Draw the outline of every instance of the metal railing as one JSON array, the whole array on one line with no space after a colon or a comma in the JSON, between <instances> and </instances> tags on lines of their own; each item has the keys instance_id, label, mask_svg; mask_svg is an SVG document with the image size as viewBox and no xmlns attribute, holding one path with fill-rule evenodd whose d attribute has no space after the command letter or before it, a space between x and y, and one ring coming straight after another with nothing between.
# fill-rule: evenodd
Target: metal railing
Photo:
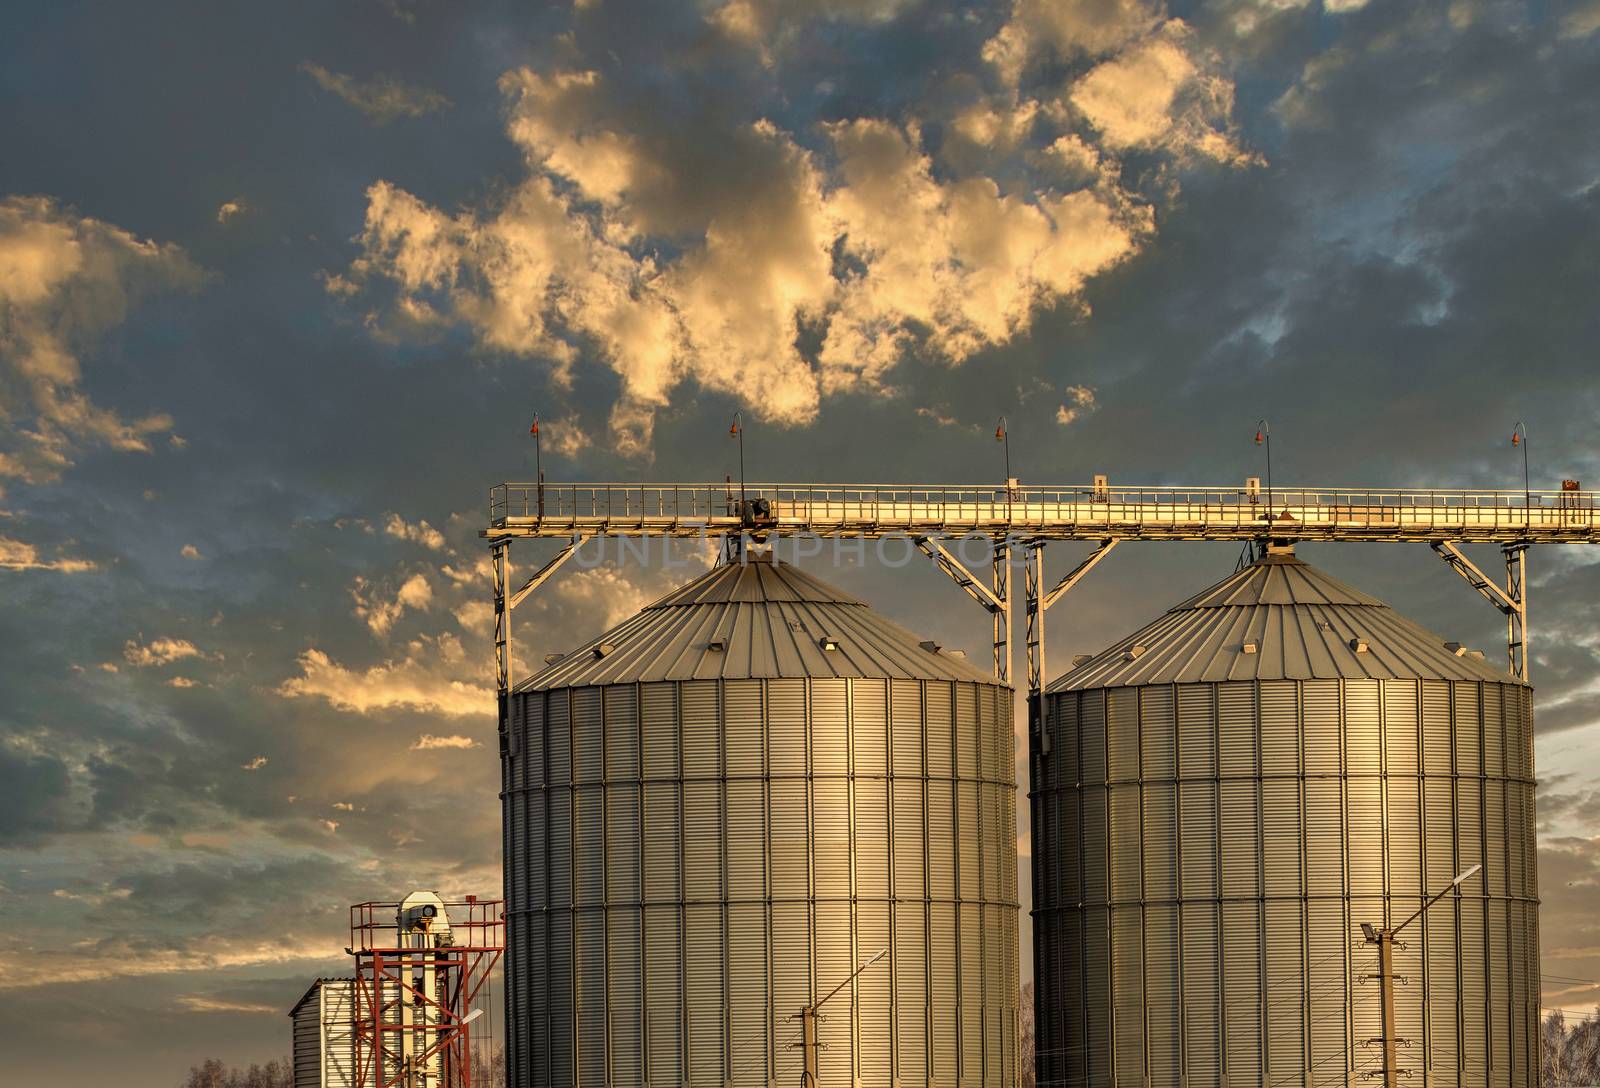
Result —
<instances>
[{"instance_id":1,"label":"metal railing","mask_svg":"<svg viewBox=\"0 0 1600 1088\"><path fill-rule=\"evenodd\" d=\"M772 483L720 483L666 484L590 483L503 483L490 490L488 536L560 536L575 532L685 536L746 530L770 534L879 535L897 532L1019 534L1047 539L1134 538L1161 539L1284 539L1526 541L1600 543L1600 520L1595 491L1354 488L1163 487L908 485Z\"/></svg>"}]
</instances>

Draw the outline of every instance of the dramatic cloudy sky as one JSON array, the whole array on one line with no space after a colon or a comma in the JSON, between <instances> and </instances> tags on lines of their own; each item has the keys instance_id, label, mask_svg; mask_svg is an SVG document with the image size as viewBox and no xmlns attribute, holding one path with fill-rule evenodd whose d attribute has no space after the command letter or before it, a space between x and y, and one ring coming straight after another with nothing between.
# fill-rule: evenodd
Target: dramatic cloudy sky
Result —
<instances>
[{"instance_id":1,"label":"dramatic cloudy sky","mask_svg":"<svg viewBox=\"0 0 1600 1088\"><path fill-rule=\"evenodd\" d=\"M1521 473L1506 436L1526 420L1536 487L1567 476L1600 483L1593 426L1600 395L1600 3L1358 0L1001 0L761 0L460 5L431 0L110 5L10 3L0 17L0 898L1 1047L10 1074L68 1085L166 1086L208 1052L239 1063L285 1052L287 1006L313 975L340 969L344 904L420 885L490 893L499 877L488 592L479 528L489 484L529 472L528 414L542 413L552 479L718 479L734 465L727 420L744 410L752 478L993 482L1002 470L991 430L1004 413L1023 480L1228 484L1260 470L1254 421L1270 418L1279 482L1507 486ZM1600 978L1600 639L1594 631L1600 555L1548 547L1533 555L1546 975ZM1095 649L1233 567L1234 547L1138 545L1123 549L1052 615L1059 653ZM1321 547L1303 551L1442 632L1498 654L1499 618L1421 547ZM518 613L524 661L574 644L688 572L629 564L568 572ZM812 568L942 641L984 654L984 617L932 570L845 567ZM1600 988L1550 980L1549 1004L1592 1007Z\"/></svg>"}]
</instances>

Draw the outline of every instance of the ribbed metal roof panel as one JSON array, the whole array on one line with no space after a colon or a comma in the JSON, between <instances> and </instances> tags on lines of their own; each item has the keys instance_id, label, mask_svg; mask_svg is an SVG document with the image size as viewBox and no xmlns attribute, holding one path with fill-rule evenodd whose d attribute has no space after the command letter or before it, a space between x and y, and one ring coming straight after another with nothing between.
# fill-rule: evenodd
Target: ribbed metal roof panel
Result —
<instances>
[{"instance_id":1,"label":"ribbed metal roof panel","mask_svg":"<svg viewBox=\"0 0 1600 1088\"><path fill-rule=\"evenodd\" d=\"M1271 554L1198 594L1051 683L1049 691L1158 684L1263 679L1406 678L1515 682L1514 677L1480 657L1448 649L1443 639L1371 597L1348 586L1290 554ZM1352 642L1366 645L1361 653L1352 647Z\"/></svg>"},{"instance_id":2,"label":"ribbed metal roof panel","mask_svg":"<svg viewBox=\"0 0 1600 1088\"><path fill-rule=\"evenodd\" d=\"M803 677L867 677L995 682L991 676L958 656L922 647L922 639L853 598L796 568L762 555L738 564L719 566L678 589L519 684L516 691L662 680ZM831 640L838 649L823 649L823 639Z\"/></svg>"}]
</instances>

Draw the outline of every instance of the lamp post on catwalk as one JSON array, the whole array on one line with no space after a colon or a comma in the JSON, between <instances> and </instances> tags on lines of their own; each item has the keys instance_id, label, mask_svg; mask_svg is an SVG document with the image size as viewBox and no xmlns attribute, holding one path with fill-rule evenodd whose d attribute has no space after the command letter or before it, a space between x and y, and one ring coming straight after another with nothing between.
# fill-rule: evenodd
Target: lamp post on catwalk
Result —
<instances>
[{"instance_id":1,"label":"lamp post on catwalk","mask_svg":"<svg viewBox=\"0 0 1600 1088\"><path fill-rule=\"evenodd\" d=\"M542 467L542 455L540 433L539 414L533 413L529 434L535 439L536 470L537 511L539 516L543 518L544 510L544 491L545 479Z\"/></svg>"}]
</instances>

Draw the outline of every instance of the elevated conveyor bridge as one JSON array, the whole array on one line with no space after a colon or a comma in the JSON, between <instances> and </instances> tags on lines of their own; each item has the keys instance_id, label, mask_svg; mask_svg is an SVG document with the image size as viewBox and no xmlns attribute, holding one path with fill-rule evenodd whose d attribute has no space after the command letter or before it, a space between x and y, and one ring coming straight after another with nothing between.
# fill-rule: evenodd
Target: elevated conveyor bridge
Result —
<instances>
[{"instance_id":1,"label":"elevated conveyor bridge","mask_svg":"<svg viewBox=\"0 0 1600 1088\"><path fill-rule=\"evenodd\" d=\"M1425 543L1506 617L1508 670L1528 680L1527 549L1541 543L1600 544L1599 494L1567 485L1558 490L1509 490L1262 487L1254 478L1237 487L1115 487L1099 476L1089 484L1068 486L763 483L503 483L490 490L486 537L494 556L497 666L503 718L511 680L510 612L592 537L723 538L727 556L736 558L744 542L806 536L907 537L992 617L995 676L1010 680L1011 572L1018 551L1024 561L1024 600L1030 705L1035 711L1045 675L1044 613L1123 541L1239 541L1263 551L1304 541ZM510 545L519 538L563 538L568 544L519 588L511 589ZM1096 549L1064 577L1047 586L1043 554L1049 541L1096 541ZM1498 545L1506 564L1504 582L1486 575L1459 548L1471 544ZM988 537L986 569L973 570L945 545L950 539Z\"/></svg>"}]
</instances>

